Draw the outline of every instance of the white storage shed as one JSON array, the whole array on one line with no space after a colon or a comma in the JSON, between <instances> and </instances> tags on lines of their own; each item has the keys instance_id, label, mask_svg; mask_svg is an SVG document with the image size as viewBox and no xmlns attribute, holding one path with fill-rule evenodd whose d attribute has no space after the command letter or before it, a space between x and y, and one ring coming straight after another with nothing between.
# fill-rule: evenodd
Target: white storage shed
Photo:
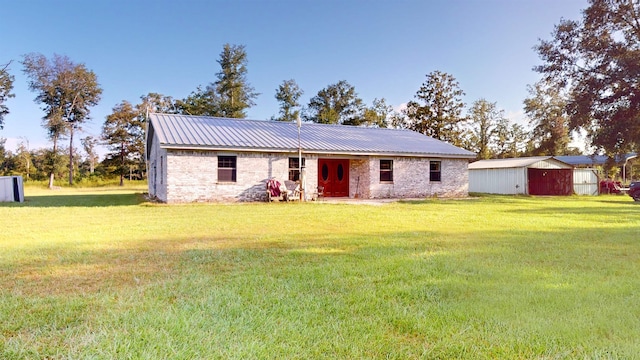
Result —
<instances>
[{"instance_id":1,"label":"white storage shed","mask_svg":"<svg viewBox=\"0 0 640 360\"><path fill-rule=\"evenodd\" d=\"M469 192L500 194L551 195L571 195L573 191L573 166L549 156L536 157L515 158L488 160L482 160L469 164Z\"/></svg>"},{"instance_id":2,"label":"white storage shed","mask_svg":"<svg viewBox=\"0 0 640 360\"><path fill-rule=\"evenodd\" d=\"M24 198L23 181L22 176L0 176L0 202L23 202Z\"/></svg>"},{"instance_id":3,"label":"white storage shed","mask_svg":"<svg viewBox=\"0 0 640 360\"><path fill-rule=\"evenodd\" d=\"M573 173L574 181L573 185L575 194L580 195L599 195L599 170L594 168L575 168Z\"/></svg>"}]
</instances>

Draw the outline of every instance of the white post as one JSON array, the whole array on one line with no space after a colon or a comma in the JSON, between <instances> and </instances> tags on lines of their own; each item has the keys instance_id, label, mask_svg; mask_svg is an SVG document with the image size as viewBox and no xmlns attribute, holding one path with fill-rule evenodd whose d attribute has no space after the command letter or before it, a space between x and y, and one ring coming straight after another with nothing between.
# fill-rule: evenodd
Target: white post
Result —
<instances>
[{"instance_id":1,"label":"white post","mask_svg":"<svg viewBox=\"0 0 640 360\"><path fill-rule=\"evenodd\" d=\"M307 196L306 191L306 182L307 184L306 175L306 168L302 166L300 179L301 179L302 199L304 201L306 201Z\"/></svg>"},{"instance_id":2,"label":"white post","mask_svg":"<svg viewBox=\"0 0 640 360\"><path fill-rule=\"evenodd\" d=\"M300 195L300 200L304 200L305 194L305 190L303 186L302 177L302 167L301 146L301 141L300 137L301 127L301 119L299 115L298 115L297 119L298 141L298 149L299 171L299 177L301 194Z\"/></svg>"}]
</instances>

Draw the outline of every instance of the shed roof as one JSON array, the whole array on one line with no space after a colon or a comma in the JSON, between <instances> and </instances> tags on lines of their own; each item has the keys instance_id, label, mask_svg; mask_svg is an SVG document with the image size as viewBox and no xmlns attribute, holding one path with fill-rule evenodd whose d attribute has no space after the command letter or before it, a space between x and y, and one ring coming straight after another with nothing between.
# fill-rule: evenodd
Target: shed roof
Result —
<instances>
[{"instance_id":1,"label":"shed roof","mask_svg":"<svg viewBox=\"0 0 640 360\"><path fill-rule=\"evenodd\" d=\"M290 152L298 150L298 129L296 123L271 121L236 119L214 117L151 113L150 118L150 127L147 147L155 132L161 148L244 151ZM375 155L433 157L474 158L474 153L410 130L372 128L338 125L303 123L300 132L300 143L304 152L326 154Z\"/></svg>"},{"instance_id":2,"label":"shed roof","mask_svg":"<svg viewBox=\"0 0 640 360\"><path fill-rule=\"evenodd\" d=\"M609 159L609 157L605 155L569 155L567 156L556 156L555 158L561 161L577 166L586 166L601 165L605 165ZM637 158L637 153L628 153L630 154L619 155L614 157L614 162L619 163L623 163L629 160Z\"/></svg>"},{"instance_id":3,"label":"shed roof","mask_svg":"<svg viewBox=\"0 0 640 360\"><path fill-rule=\"evenodd\" d=\"M540 156L536 157L531 157L513 158L501 159L481 160L469 164L468 169L484 169L507 168L512 168L529 167L540 162L553 162L567 168L571 168L571 165L556 159L551 156Z\"/></svg>"},{"instance_id":4,"label":"shed roof","mask_svg":"<svg viewBox=\"0 0 640 360\"><path fill-rule=\"evenodd\" d=\"M574 165L603 165L607 162L608 157L604 155L597 155L593 156L583 155L569 155L565 156L557 156L556 158L567 163Z\"/></svg>"}]
</instances>

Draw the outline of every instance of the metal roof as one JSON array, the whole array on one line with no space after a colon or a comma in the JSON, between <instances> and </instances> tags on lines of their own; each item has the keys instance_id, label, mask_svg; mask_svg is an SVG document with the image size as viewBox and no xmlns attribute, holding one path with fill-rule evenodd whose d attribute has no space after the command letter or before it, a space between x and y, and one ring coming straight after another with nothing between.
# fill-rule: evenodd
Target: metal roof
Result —
<instances>
[{"instance_id":1,"label":"metal roof","mask_svg":"<svg viewBox=\"0 0 640 360\"><path fill-rule=\"evenodd\" d=\"M555 158L559 160L567 163L573 165L605 165L609 157L605 155L570 155L568 156L555 156ZM614 157L614 162L619 163L623 163L629 160L635 159L638 155L635 153L628 153L630 154L620 155Z\"/></svg>"},{"instance_id":2,"label":"metal roof","mask_svg":"<svg viewBox=\"0 0 640 360\"><path fill-rule=\"evenodd\" d=\"M568 163L572 165L602 165L606 163L608 157L603 155L590 156L584 155L570 155L566 156L556 156L556 158L564 162Z\"/></svg>"},{"instance_id":3,"label":"metal roof","mask_svg":"<svg viewBox=\"0 0 640 360\"><path fill-rule=\"evenodd\" d=\"M173 148L213 150L289 152L298 150L298 129L296 123L286 122L251 120L198 116L152 113L150 117L150 128L148 141L152 141L153 133L157 135L160 148ZM409 130L358 127L352 126L303 123L300 132L300 141L303 151L309 153L353 155L372 155L471 158L476 157L474 153Z\"/></svg>"},{"instance_id":4,"label":"metal roof","mask_svg":"<svg viewBox=\"0 0 640 360\"><path fill-rule=\"evenodd\" d=\"M468 169L484 169L507 168L513 168L528 167L542 161L553 161L563 165L567 167L571 167L571 165L556 159L551 156L540 156L536 157L528 157L516 158L500 159L482 160L471 163L468 165Z\"/></svg>"}]
</instances>

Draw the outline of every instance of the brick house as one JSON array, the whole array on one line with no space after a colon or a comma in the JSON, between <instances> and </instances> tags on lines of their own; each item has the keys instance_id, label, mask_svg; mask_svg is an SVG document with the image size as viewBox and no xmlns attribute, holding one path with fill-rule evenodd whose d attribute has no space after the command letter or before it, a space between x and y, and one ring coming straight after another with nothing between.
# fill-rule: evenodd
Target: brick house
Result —
<instances>
[{"instance_id":1,"label":"brick house","mask_svg":"<svg viewBox=\"0 0 640 360\"><path fill-rule=\"evenodd\" d=\"M279 180L297 180L299 176L298 144L301 148L303 170L306 175L306 192L308 196L319 186L323 186L325 197L357 197L366 199L383 198L460 197L468 196L468 162L476 156L471 152L409 130L389 129L303 123L299 131L295 123L150 113L146 142L146 154L149 178L149 194L164 202L173 203L208 201L266 201L266 181L273 177Z\"/></svg>"}]
</instances>

